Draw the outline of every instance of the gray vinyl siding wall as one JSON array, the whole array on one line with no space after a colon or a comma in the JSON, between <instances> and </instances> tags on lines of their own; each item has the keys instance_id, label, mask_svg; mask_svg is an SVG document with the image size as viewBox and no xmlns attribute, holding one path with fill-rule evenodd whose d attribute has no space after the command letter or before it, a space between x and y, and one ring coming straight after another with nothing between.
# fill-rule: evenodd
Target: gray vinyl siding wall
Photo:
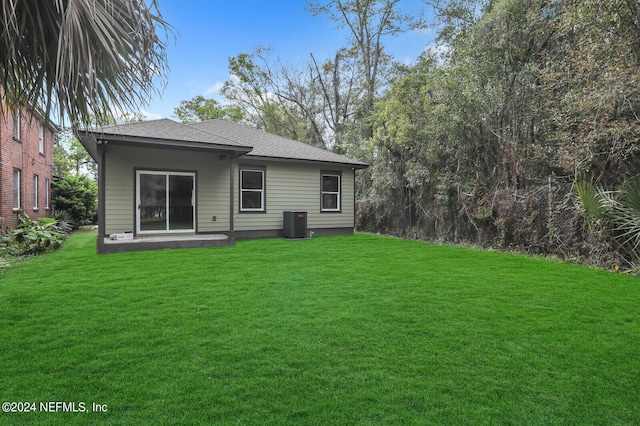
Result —
<instances>
[{"instance_id":1,"label":"gray vinyl siding wall","mask_svg":"<svg viewBox=\"0 0 640 426\"><path fill-rule=\"evenodd\" d=\"M135 200L136 170L171 171L192 172L196 173L196 232L219 232L228 231L230 227L229 182L229 157L220 161L220 154L214 153L166 149L145 149L111 145L106 146L105 188L105 234L135 231ZM216 221L212 220L216 215Z\"/></svg>"},{"instance_id":2,"label":"gray vinyl siding wall","mask_svg":"<svg viewBox=\"0 0 640 426\"><path fill-rule=\"evenodd\" d=\"M247 161L240 158L234 176L235 181L234 186L234 227L236 231L256 231L281 230L283 226L283 211L292 210L298 210L307 211L308 229L331 228L354 228L354 172L352 168L338 165L288 162L284 161ZM266 181L266 212L240 212L239 199L239 170L242 166L264 168ZM320 212L320 187L322 171L330 171L341 172L341 212Z\"/></svg>"},{"instance_id":3,"label":"gray vinyl siding wall","mask_svg":"<svg viewBox=\"0 0 640 426\"><path fill-rule=\"evenodd\" d=\"M240 159L234 160L234 230L239 231L280 231L283 226L283 210L302 210L308 212L308 229L354 228L354 171L350 166L283 161L257 161ZM196 229L197 233L225 232L230 230L229 180L230 162L228 155L221 160L220 153L165 149L153 149L135 148L116 145L107 145L105 175L105 234L135 232L136 170L194 172L196 176ZM241 166L253 166L265 170L266 188L266 213L240 212L239 195L239 171ZM320 196L321 172L341 172L341 212L320 212Z\"/></svg>"}]
</instances>

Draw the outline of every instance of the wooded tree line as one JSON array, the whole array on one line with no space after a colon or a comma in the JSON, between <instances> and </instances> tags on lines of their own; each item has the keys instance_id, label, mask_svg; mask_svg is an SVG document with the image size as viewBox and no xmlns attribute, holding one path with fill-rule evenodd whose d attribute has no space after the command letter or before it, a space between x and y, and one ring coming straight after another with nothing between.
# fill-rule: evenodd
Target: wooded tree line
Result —
<instances>
[{"instance_id":1,"label":"wooded tree line","mask_svg":"<svg viewBox=\"0 0 640 426\"><path fill-rule=\"evenodd\" d=\"M633 0L425 0L425 7L435 11L435 22L427 22L420 16L402 14L399 0L338 0L308 4L309 12L328 15L352 35L343 48L324 61L311 54L304 66L292 67L280 62L275 53L263 47L230 59L231 78L222 89L229 105L212 105L216 115L249 122L258 128L339 152L370 163L370 168L360 174L358 185L358 227L366 230L447 242L466 242L561 256L603 266L638 265L636 241L620 237L620 230L601 221L599 226L587 227L575 181L586 183L621 200L638 185L631 184L638 175L640 121L640 2ZM411 67L397 63L386 53L384 43L388 36L427 26L438 31L437 44L426 50ZM640 234L640 201L634 214L628 216ZM175 111L182 120L211 118L179 116L190 108L186 101Z\"/></svg>"}]
</instances>

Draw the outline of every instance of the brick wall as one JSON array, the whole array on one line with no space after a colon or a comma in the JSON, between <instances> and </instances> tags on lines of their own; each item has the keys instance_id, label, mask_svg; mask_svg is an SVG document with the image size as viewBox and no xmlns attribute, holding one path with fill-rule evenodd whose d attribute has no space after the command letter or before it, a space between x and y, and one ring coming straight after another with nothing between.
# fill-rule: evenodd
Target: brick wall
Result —
<instances>
[{"instance_id":1,"label":"brick wall","mask_svg":"<svg viewBox=\"0 0 640 426\"><path fill-rule=\"evenodd\" d=\"M51 128L43 125L44 141L43 152L40 152L40 129L42 121L24 111L20 112L20 135L18 139L14 138L13 112L5 109L3 116L0 116L0 217L4 219L4 226L14 226L18 225L17 212L14 208L14 193L13 189L14 175L14 170L20 170L20 209L33 219L49 216L51 212L50 185L52 179L53 161L54 134ZM37 205L35 198L34 175L38 175L37 190ZM49 200L47 206L47 182L49 186L48 195Z\"/></svg>"}]
</instances>

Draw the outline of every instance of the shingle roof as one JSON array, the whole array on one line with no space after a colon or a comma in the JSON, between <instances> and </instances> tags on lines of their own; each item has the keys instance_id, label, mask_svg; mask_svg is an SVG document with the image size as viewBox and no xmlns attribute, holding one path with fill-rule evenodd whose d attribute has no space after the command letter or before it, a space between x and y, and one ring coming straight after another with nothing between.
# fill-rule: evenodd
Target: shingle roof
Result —
<instances>
[{"instance_id":1,"label":"shingle roof","mask_svg":"<svg viewBox=\"0 0 640 426\"><path fill-rule=\"evenodd\" d=\"M203 143L244 148L249 148L251 147L230 139L209 133L194 127L173 121L169 119L154 120L108 126L87 130L97 135L110 135L124 137L136 137L148 139L168 140Z\"/></svg>"},{"instance_id":2,"label":"shingle roof","mask_svg":"<svg viewBox=\"0 0 640 426\"><path fill-rule=\"evenodd\" d=\"M366 168L367 164L329 151L286 138L255 129L251 127L221 119L211 120L187 125L168 119L161 119L116 125L84 130L79 132L80 140L84 140L84 135L92 135L96 138L114 139L126 142L138 138L146 143L180 145L193 147L194 144L206 144L207 147L211 147L244 153L243 158L266 158L333 163L349 165L358 168Z\"/></svg>"},{"instance_id":3,"label":"shingle roof","mask_svg":"<svg viewBox=\"0 0 640 426\"><path fill-rule=\"evenodd\" d=\"M190 124L190 127L196 128L226 139L232 139L239 143L253 147L252 151L244 155L245 158L273 158L312 161L345 164L361 168L367 167L367 164L332 152L297 141L258 130L248 126L222 119L216 119L207 121Z\"/></svg>"}]
</instances>

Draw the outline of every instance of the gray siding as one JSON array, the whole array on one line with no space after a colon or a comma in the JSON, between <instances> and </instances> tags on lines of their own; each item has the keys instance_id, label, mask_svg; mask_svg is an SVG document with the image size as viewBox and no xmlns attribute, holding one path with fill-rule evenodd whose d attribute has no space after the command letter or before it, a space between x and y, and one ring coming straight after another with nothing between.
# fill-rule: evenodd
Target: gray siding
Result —
<instances>
[{"instance_id":1,"label":"gray siding","mask_svg":"<svg viewBox=\"0 0 640 426\"><path fill-rule=\"evenodd\" d=\"M107 147L105 175L105 234L135 231L135 169L150 170L196 172L196 202L197 232L215 232L228 231L230 227L229 188L229 160L220 160L219 154L165 149L152 150L111 145ZM216 215L216 222L212 220Z\"/></svg>"},{"instance_id":2,"label":"gray siding","mask_svg":"<svg viewBox=\"0 0 640 426\"><path fill-rule=\"evenodd\" d=\"M240 212L239 197L240 190L239 183L239 168L234 174L235 183L234 208L235 213L234 222L236 231L250 231L281 230L283 225L283 211L290 210L302 210L308 212L308 228L352 228L354 224L354 172L352 168L338 165L325 165L309 163L298 163L279 161L245 161L238 159L238 168L244 165L251 166L266 167L266 213ZM320 211L320 179L321 171L338 171L342 173L341 184L342 189L341 198L342 204L340 213L328 213Z\"/></svg>"},{"instance_id":3,"label":"gray siding","mask_svg":"<svg viewBox=\"0 0 640 426\"><path fill-rule=\"evenodd\" d=\"M281 230L283 226L283 210L303 210L308 212L308 228L315 229L354 228L354 170L347 166L281 161L246 161L241 158L236 161L233 174L234 184L234 229L238 231L258 231ZM105 234L135 231L135 190L136 170L196 172L196 232L224 232L230 230L229 179L230 165L228 156L220 159L220 154L170 149L147 149L110 145L106 147L105 189ZM241 165L250 165L266 168L266 213L240 213L239 200L239 169ZM341 213L324 213L320 211L320 171L341 171Z\"/></svg>"}]
</instances>

